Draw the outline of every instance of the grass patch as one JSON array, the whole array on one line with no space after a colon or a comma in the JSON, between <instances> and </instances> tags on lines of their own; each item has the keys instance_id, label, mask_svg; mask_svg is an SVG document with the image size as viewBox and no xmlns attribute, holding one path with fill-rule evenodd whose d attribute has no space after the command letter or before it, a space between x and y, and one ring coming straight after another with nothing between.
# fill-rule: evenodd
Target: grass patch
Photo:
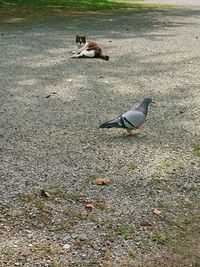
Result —
<instances>
[{"instance_id":1,"label":"grass patch","mask_svg":"<svg viewBox=\"0 0 200 267\"><path fill-rule=\"evenodd\" d=\"M129 169L133 171L134 170L138 167L136 163L130 163L129 165Z\"/></svg>"},{"instance_id":2,"label":"grass patch","mask_svg":"<svg viewBox=\"0 0 200 267\"><path fill-rule=\"evenodd\" d=\"M193 155L196 157L200 157L200 151L197 151L193 152Z\"/></svg>"},{"instance_id":3,"label":"grass patch","mask_svg":"<svg viewBox=\"0 0 200 267\"><path fill-rule=\"evenodd\" d=\"M117 1L113 0L114 1L103 0L99 1L95 0L7 0L0 4L2 5L7 6L24 6L39 7L60 8L65 8L76 9L96 11L104 10L121 9L133 8L137 9L152 8L157 8L161 6L159 5L148 4L129 3L125 1L121 0Z\"/></svg>"},{"instance_id":4,"label":"grass patch","mask_svg":"<svg viewBox=\"0 0 200 267\"><path fill-rule=\"evenodd\" d=\"M6 257L7 261L8 261L12 260L15 254L15 251L10 247L7 247L3 248L3 253Z\"/></svg>"},{"instance_id":5,"label":"grass patch","mask_svg":"<svg viewBox=\"0 0 200 267\"><path fill-rule=\"evenodd\" d=\"M163 245L168 243L169 239L164 233L157 231L153 230L155 231L153 231L149 234L152 236L153 240L155 240L158 244L162 244Z\"/></svg>"},{"instance_id":6,"label":"grass patch","mask_svg":"<svg viewBox=\"0 0 200 267\"><path fill-rule=\"evenodd\" d=\"M70 225L70 221L69 221L65 219L59 221L58 219L55 223L48 225L49 232L50 231L55 231L53 232L58 231L65 230L69 229Z\"/></svg>"},{"instance_id":7,"label":"grass patch","mask_svg":"<svg viewBox=\"0 0 200 267\"><path fill-rule=\"evenodd\" d=\"M96 167L93 172L89 175L90 176L86 178L83 182L83 186L86 186L94 183L95 180L101 177L102 170Z\"/></svg>"},{"instance_id":8,"label":"grass patch","mask_svg":"<svg viewBox=\"0 0 200 267\"><path fill-rule=\"evenodd\" d=\"M46 255L48 254L52 254L59 253L61 250L62 249L60 245L56 244L43 243L39 243L35 245L35 248L38 254Z\"/></svg>"},{"instance_id":9,"label":"grass patch","mask_svg":"<svg viewBox=\"0 0 200 267\"><path fill-rule=\"evenodd\" d=\"M43 217L47 219L48 217L48 219L52 217L52 211L50 207L48 206L47 205L44 200L40 198L36 195L32 194L28 194L26 195L22 195L20 196L20 200L24 203L24 207L25 207L27 211L36 210Z\"/></svg>"},{"instance_id":10,"label":"grass patch","mask_svg":"<svg viewBox=\"0 0 200 267\"><path fill-rule=\"evenodd\" d=\"M199 266L200 258L200 252L198 248L199 247L200 237L199 233L200 233L199 215L193 215L186 218L173 220L171 223L177 229L171 232L171 236L173 241L168 248L167 253L161 252L160 256L156 259L153 266L158 267L176 267L191 266L189 265L195 266Z\"/></svg>"},{"instance_id":11,"label":"grass patch","mask_svg":"<svg viewBox=\"0 0 200 267\"><path fill-rule=\"evenodd\" d=\"M55 261L51 263L50 267L65 267L66 266L63 262L59 261Z\"/></svg>"},{"instance_id":12,"label":"grass patch","mask_svg":"<svg viewBox=\"0 0 200 267\"><path fill-rule=\"evenodd\" d=\"M193 153L193 156L198 157L200 157L200 145L194 144L192 147L194 151L193 151L192 155Z\"/></svg>"},{"instance_id":13,"label":"grass patch","mask_svg":"<svg viewBox=\"0 0 200 267\"><path fill-rule=\"evenodd\" d=\"M82 221L87 220L87 218L88 216L73 208L69 207L65 210L66 215L69 217L69 220L74 222L78 221Z\"/></svg>"},{"instance_id":14,"label":"grass patch","mask_svg":"<svg viewBox=\"0 0 200 267\"><path fill-rule=\"evenodd\" d=\"M173 220L169 222L169 225L173 227L174 228L183 228L185 225L185 221L180 219L173 219Z\"/></svg>"},{"instance_id":15,"label":"grass patch","mask_svg":"<svg viewBox=\"0 0 200 267\"><path fill-rule=\"evenodd\" d=\"M46 200L54 200L56 198L63 199L74 202L83 202L83 198L82 195L69 193L66 193L58 189L54 190L48 190L45 189L41 190L49 195L47 197L43 192L42 196L46 198Z\"/></svg>"},{"instance_id":16,"label":"grass patch","mask_svg":"<svg viewBox=\"0 0 200 267\"><path fill-rule=\"evenodd\" d=\"M192 147L194 151L200 151L200 145L198 145L194 144Z\"/></svg>"},{"instance_id":17,"label":"grass patch","mask_svg":"<svg viewBox=\"0 0 200 267\"><path fill-rule=\"evenodd\" d=\"M133 233L134 234L136 230L136 226L133 224L122 224L120 225L116 228L116 232L120 235L124 236L126 238L124 239L129 239L133 237Z\"/></svg>"}]
</instances>

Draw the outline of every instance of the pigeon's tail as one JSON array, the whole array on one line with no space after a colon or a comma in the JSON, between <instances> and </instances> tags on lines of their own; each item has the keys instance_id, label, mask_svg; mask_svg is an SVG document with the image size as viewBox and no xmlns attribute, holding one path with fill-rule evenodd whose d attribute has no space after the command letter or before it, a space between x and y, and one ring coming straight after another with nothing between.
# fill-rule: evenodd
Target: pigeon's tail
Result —
<instances>
[{"instance_id":1,"label":"pigeon's tail","mask_svg":"<svg viewBox=\"0 0 200 267\"><path fill-rule=\"evenodd\" d=\"M121 128L120 121L118 118L117 119L110 121L108 121L100 125L99 128Z\"/></svg>"}]
</instances>

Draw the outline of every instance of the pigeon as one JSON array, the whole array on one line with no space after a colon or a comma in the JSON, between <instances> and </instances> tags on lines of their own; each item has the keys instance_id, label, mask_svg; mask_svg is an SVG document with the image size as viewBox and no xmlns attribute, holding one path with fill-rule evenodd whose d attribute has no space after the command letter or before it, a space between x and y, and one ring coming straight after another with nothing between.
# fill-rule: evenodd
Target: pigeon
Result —
<instances>
[{"instance_id":1,"label":"pigeon","mask_svg":"<svg viewBox=\"0 0 200 267\"><path fill-rule=\"evenodd\" d=\"M154 103L151 98L147 97L148 98L144 98L140 105L136 108L133 109L126 112L120 116L110 121L108 121L104 123L99 126L101 128L122 128L127 130L129 136L134 136L138 135L141 129L143 129L143 123L145 122L148 112L148 108L149 104ZM136 130L134 131L132 133L132 130Z\"/></svg>"}]
</instances>

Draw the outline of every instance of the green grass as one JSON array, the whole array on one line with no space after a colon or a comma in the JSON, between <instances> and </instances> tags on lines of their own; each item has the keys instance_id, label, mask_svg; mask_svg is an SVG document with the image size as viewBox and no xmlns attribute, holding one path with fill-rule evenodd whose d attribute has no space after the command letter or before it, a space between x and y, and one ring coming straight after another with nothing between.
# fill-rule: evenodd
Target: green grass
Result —
<instances>
[{"instance_id":1,"label":"green grass","mask_svg":"<svg viewBox=\"0 0 200 267\"><path fill-rule=\"evenodd\" d=\"M8 261L13 259L14 255L15 255L15 251L10 247L6 247L4 248L3 249L3 253L6 257L6 258Z\"/></svg>"},{"instance_id":2,"label":"green grass","mask_svg":"<svg viewBox=\"0 0 200 267\"><path fill-rule=\"evenodd\" d=\"M65 267L66 266L63 262L59 261L55 261L51 263L50 267Z\"/></svg>"},{"instance_id":3,"label":"green grass","mask_svg":"<svg viewBox=\"0 0 200 267\"><path fill-rule=\"evenodd\" d=\"M103 10L122 9L127 8L138 8L136 9L145 8L151 8L160 7L157 5L147 5L135 3L136 4L132 3L125 2L122 0L117 1L113 0L114 1L103 0L99 1L95 0L4 0L2 5L11 6L25 6L40 7L61 8L65 8L87 10L92 10L96 11ZM135 0L131 1L132 2Z\"/></svg>"},{"instance_id":4,"label":"green grass","mask_svg":"<svg viewBox=\"0 0 200 267\"><path fill-rule=\"evenodd\" d=\"M162 244L162 245L166 244L169 240L167 236L163 233L161 232L155 231L153 234L153 240L155 240L158 244Z\"/></svg>"},{"instance_id":5,"label":"green grass","mask_svg":"<svg viewBox=\"0 0 200 267\"><path fill-rule=\"evenodd\" d=\"M194 154L193 155L197 157L200 157L200 151L196 151L192 153Z\"/></svg>"},{"instance_id":6,"label":"green grass","mask_svg":"<svg viewBox=\"0 0 200 267\"><path fill-rule=\"evenodd\" d=\"M136 229L135 225L133 224L127 224L123 223L125 224L121 224L117 227L116 232L120 235L124 236L126 240L127 239L132 238L134 233L135 233Z\"/></svg>"},{"instance_id":7,"label":"green grass","mask_svg":"<svg viewBox=\"0 0 200 267\"><path fill-rule=\"evenodd\" d=\"M128 167L129 167L129 169L133 171L134 170L138 167L136 163L130 163Z\"/></svg>"},{"instance_id":8,"label":"green grass","mask_svg":"<svg viewBox=\"0 0 200 267\"><path fill-rule=\"evenodd\" d=\"M193 152L192 154L197 157L200 157L200 145L194 144L192 147L194 151Z\"/></svg>"},{"instance_id":9,"label":"green grass","mask_svg":"<svg viewBox=\"0 0 200 267\"><path fill-rule=\"evenodd\" d=\"M200 145L198 145L195 144L191 147L195 150L193 151L200 151Z\"/></svg>"}]
</instances>

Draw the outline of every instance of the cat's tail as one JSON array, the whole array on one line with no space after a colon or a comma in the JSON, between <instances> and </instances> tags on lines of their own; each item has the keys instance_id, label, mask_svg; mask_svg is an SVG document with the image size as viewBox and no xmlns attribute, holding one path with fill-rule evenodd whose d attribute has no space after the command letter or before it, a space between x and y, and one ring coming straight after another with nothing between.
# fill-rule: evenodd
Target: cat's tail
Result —
<instances>
[{"instance_id":1,"label":"cat's tail","mask_svg":"<svg viewBox=\"0 0 200 267\"><path fill-rule=\"evenodd\" d=\"M101 59L108 61L109 60L109 56L107 54L103 53L101 53L100 56Z\"/></svg>"}]
</instances>

